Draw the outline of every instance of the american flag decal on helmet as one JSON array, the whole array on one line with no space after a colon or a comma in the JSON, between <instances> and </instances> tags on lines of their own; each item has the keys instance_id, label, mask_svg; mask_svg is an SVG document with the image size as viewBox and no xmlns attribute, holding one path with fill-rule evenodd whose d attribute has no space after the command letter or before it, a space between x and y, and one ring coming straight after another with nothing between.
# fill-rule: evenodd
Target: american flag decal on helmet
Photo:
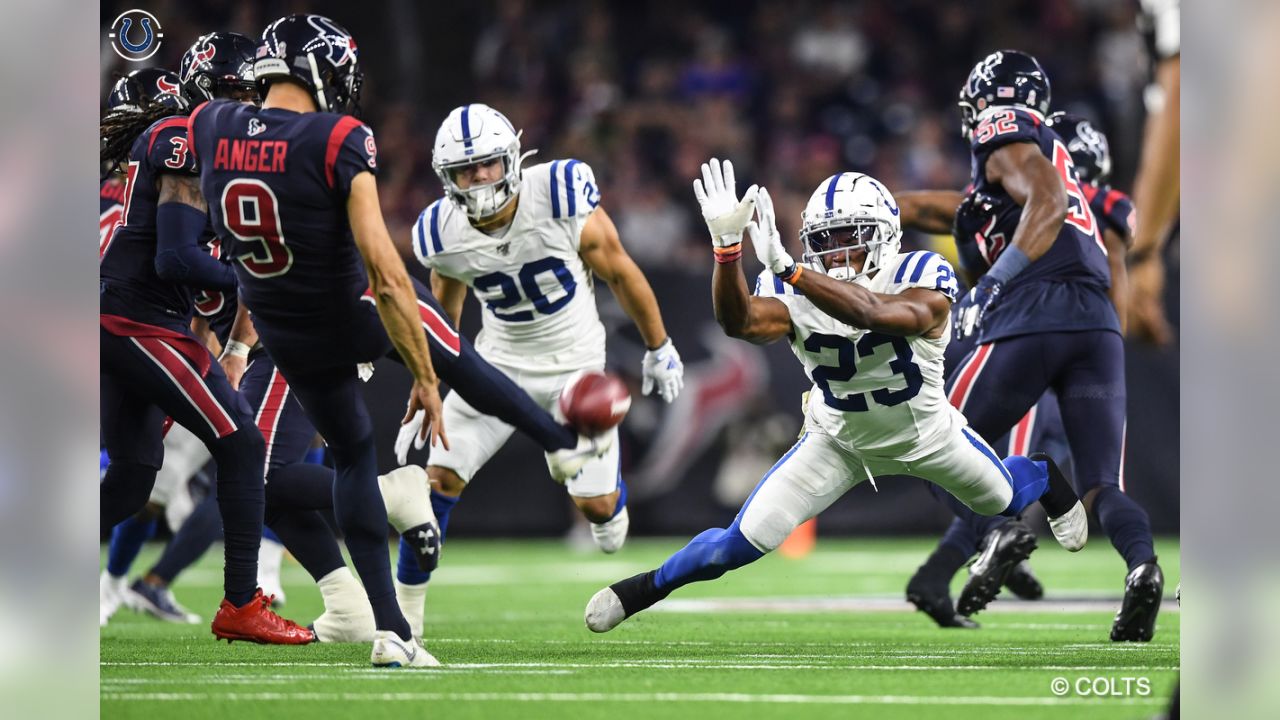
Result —
<instances>
[{"instance_id":1,"label":"american flag decal on helmet","mask_svg":"<svg viewBox=\"0 0 1280 720\"><path fill-rule=\"evenodd\" d=\"M1015 91L1013 87L1006 86L1002 86L997 88L997 97L1004 98L1010 98L1014 97Z\"/></svg>"}]
</instances>

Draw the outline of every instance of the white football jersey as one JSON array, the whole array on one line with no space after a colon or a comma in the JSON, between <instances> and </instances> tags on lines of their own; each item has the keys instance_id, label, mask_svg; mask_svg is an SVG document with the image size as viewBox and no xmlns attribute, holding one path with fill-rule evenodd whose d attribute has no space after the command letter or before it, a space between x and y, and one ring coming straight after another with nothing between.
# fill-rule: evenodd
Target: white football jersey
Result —
<instances>
[{"instance_id":1,"label":"white football jersey","mask_svg":"<svg viewBox=\"0 0 1280 720\"><path fill-rule=\"evenodd\" d=\"M767 270L758 277L754 294L778 298L788 306L792 325L790 346L814 384L809 399L806 423L815 425L848 449L861 454L905 460L918 458L949 438L954 422L964 423L963 417L948 403L944 390L943 357L950 335L950 319L939 338L893 336L853 327L832 318ZM871 279L859 279L858 283L879 294L895 294L916 286L941 291L954 301L959 290L950 263L934 252L919 251L897 255Z\"/></svg>"},{"instance_id":2,"label":"white football jersey","mask_svg":"<svg viewBox=\"0 0 1280 720\"><path fill-rule=\"evenodd\" d=\"M523 169L518 198L519 205L510 226L502 237L493 237L473 228L465 214L446 198L438 200L423 211L413 229L413 250L423 266L468 285L483 305L483 328L474 345L488 359L519 367L528 365L569 370L602 365L605 355L605 332L596 308L592 273L579 256L580 232L600 199L591 167L577 160L559 160Z\"/></svg>"}]
</instances>

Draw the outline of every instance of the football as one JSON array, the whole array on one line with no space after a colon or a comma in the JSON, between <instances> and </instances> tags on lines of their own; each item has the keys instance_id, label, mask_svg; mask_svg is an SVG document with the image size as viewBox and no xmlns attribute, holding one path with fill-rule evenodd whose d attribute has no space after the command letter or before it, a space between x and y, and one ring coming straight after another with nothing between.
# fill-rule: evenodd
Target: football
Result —
<instances>
[{"instance_id":1,"label":"football","mask_svg":"<svg viewBox=\"0 0 1280 720\"><path fill-rule=\"evenodd\" d=\"M610 373L602 371L586 371L566 385L559 399L559 407L567 422L581 433L587 435L598 435L615 427L623 420L631 405L631 397L627 388L620 378Z\"/></svg>"}]
</instances>

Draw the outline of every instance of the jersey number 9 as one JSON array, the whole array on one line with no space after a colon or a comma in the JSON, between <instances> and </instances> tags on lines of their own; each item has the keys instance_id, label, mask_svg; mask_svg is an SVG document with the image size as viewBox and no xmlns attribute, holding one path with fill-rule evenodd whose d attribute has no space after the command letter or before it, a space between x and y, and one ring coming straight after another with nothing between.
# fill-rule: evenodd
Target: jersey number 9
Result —
<instances>
[{"instance_id":1,"label":"jersey number 9","mask_svg":"<svg viewBox=\"0 0 1280 720\"><path fill-rule=\"evenodd\" d=\"M285 243L275 194L263 181L256 179L236 179L227 184L221 197L221 210L226 227L244 247L235 257L249 273L258 278L269 278L287 274L293 263L292 252Z\"/></svg>"}]
</instances>

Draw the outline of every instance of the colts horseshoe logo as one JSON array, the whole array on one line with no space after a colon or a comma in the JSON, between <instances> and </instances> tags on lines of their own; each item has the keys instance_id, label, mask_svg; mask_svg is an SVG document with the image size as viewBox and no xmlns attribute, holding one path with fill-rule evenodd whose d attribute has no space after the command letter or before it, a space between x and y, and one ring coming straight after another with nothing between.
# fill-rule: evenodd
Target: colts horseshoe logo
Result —
<instances>
[{"instance_id":1,"label":"colts horseshoe logo","mask_svg":"<svg viewBox=\"0 0 1280 720\"><path fill-rule=\"evenodd\" d=\"M108 37L115 52L126 61L135 62L143 61L154 55L162 43L163 33L158 19L152 14L144 10L132 9L120 14L111 24Z\"/></svg>"}]
</instances>

